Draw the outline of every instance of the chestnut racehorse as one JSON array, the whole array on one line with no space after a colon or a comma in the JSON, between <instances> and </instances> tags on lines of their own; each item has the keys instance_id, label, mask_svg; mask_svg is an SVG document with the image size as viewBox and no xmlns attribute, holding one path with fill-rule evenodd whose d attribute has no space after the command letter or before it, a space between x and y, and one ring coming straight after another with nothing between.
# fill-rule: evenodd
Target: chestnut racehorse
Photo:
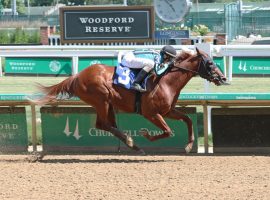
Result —
<instances>
[{"instance_id":1,"label":"chestnut racehorse","mask_svg":"<svg viewBox=\"0 0 270 200\"><path fill-rule=\"evenodd\" d=\"M147 139L151 141L169 137L172 133L172 131L163 118L168 118L182 121L186 123L188 130L188 143L185 149L189 153L192 148L194 140L194 133L191 119L184 113L177 110L175 108L180 92L192 77L199 75L203 78L220 86L227 80L211 59L206 53L196 48L196 53L192 53L185 51L177 55L173 65L161 77L153 74L148 78L147 85L147 92L141 94L140 114L150 121L163 131L163 134L152 136L145 130L141 129L140 133ZM96 121L96 128L111 132L115 136L130 148L143 154L144 151L135 145L132 138L117 128L115 116L115 109L130 113L135 112L135 102L136 92L113 84L114 67L110 67L102 64L95 64L85 69L79 73L72 76L55 85L49 86L39 86L40 90L45 94L42 98L34 101L37 104L41 105L55 102L61 99L69 98L73 96L77 96L83 101L96 109L97 116Z\"/></svg>"}]
</instances>

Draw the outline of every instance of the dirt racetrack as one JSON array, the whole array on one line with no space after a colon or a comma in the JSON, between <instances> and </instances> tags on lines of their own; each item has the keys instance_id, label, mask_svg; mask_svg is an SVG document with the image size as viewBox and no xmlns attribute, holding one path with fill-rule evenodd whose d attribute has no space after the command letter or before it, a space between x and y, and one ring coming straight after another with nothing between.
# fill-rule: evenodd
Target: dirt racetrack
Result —
<instances>
[{"instance_id":1,"label":"dirt racetrack","mask_svg":"<svg viewBox=\"0 0 270 200\"><path fill-rule=\"evenodd\" d=\"M14 200L18 199L31 200L31 199L70 200L87 199L92 200L113 200L150 199L161 200L170 199L174 200L189 199L198 199L202 200L207 199L221 199L270 200L270 156L250 156L212 155L206 156L199 154L189 154L191 155L167 156L152 156L100 155L68 155L62 156L51 155L45 156L42 161L33 163L28 161L29 156L21 155L0 155L0 200L10 199Z\"/></svg>"}]
</instances>

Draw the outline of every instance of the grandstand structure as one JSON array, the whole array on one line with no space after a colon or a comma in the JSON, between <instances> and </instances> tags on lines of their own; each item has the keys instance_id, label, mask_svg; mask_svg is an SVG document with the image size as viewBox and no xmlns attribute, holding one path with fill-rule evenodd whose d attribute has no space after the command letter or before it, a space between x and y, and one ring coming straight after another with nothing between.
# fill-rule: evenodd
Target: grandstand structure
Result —
<instances>
[{"instance_id":1,"label":"grandstand structure","mask_svg":"<svg viewBox=\"0 0 270 200\"><path fill-rule=\"evenodd\" d=\"M194 4L189 13L182 22L171 24L163 22L157 17L155 17L155 24L156 30L169 29L182 29L179 27L186 27L192 30L195 25L202 24L208 26L211 32L220 34L220 33L228 35L228 42L232 42L240 36L248 37L250 35L259 35L263 37L270 37L270 4L269 0L264 2L239 4L239 3L224 4L222 3L206 3ZM9 14L8 13L8 9L0 7L1 8L0 21L2 23L8 21L38 21L44 25L45 23L49 26L59 26L59 7L66 6L63 4L58 4L54 6L30 7L27 9L25 14L20 14L15 17ZM248 42L252 40L247 40Z\"/></svg>"}]
</instances>

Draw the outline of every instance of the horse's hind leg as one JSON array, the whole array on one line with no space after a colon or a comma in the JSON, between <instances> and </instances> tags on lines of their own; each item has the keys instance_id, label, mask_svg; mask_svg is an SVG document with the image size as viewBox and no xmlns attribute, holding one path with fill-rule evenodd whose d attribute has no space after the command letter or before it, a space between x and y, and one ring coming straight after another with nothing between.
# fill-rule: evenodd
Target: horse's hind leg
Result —
<instances>
[{"instance_id":1,"label":"horse's hind leg","mask_svg":"<svg viewBox=\"0 0 270 200\"><path fill-rule=\"evenodd\" d=\"M96 128L111 132L112 134L118 138L128 146L131 148L133 147L133 141L131 137L127 137L118 130L115 118L115 114L112 106L109 103L108 108L108 112L107 110L107 106L104 106L104 110L102 109L97 109L97 113Z\"/></svg>"},{"instance_id":2,"label":"horse's hind leg","mask_svg":"<svg viewBox=\"0 0 270 200\"><path fill-rule=\"evenodd\" d=\"M133 139L128 135L125 134L118 129L117 128L115 117L115 113L112 105L108 103L105 103L103 106L96 109L97 113L96 128L111 132L111 133L119 139L130 148L139 152L144 153L143 150L138 147L133 143Z\"/></svg>"}]
</instances>

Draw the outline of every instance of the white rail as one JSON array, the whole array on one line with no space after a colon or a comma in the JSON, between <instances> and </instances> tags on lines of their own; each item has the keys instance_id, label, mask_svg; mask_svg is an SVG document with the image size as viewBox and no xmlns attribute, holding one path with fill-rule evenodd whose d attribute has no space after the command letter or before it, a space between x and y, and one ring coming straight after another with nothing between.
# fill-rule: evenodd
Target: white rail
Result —
<instances>
[{"instance_id":1,"label":"white rail","mask_svg":"<svg viewBox=\"0 0 270 200\"><path fill-rule=\"evenodd\" d=\"M68 57L72 58L73 64L73 71L77 72L76 68L78 67L78 57L117 57L119 51L122 50L143 49L147 48L159 50L165 45L148 45L112 46L105 46L101 45L91 46L74 45L70 46L66 45L58 46L43 45L41 46L0 46L0 76L2 76L2 65L1 58L4 57ZM222 56L226 57L225 70L225 74L230 82L232 79L232 57L270 57L270 45L216 45L206 44L206 48L210 48L212 56ZM195 49L193 45L173 45L178 50L180 50L184 47L191 49ZM201 43L200 46L205 44Z\"/></svg>"},{"instance_id":2,"label":"white rail","mask_svg":"<svg viewBox=\"0 0 270 200\"><path fill-rule=\"evenodd\" d=\"M43 50L47 52L54 51L52 50L58 51L57 54L63 51L74 50L111 50L115 51L122 50L136 49L143 48L147 48L159 50L164 46L162 45L139 45L121 46L123 45L115 46L109 46L97 45L93 46L89 45L89 46L74 45L70 46L66 45L53 46L47 45L41 45L39 46L0 46L0 56L5 56L5 54L9 54L18 53L18 51L22 51L29 56L31 56L30 51L32 52L40 50ZM219 56L257 56L255 57L264 56L270 56L270 45L211 45L214 55ZM192 45L173 45L176 49L180 50L184 47L182 46L192 49L195 47ZM81 52L75 52L79 54ZM98 55L101 56L103 55Z\"/></svg>"},{"instance_id":3,"label":"white rail","mask_svg":"<svg viewBox=\"0 0 270 200\"><path fill-rule=\"evenodd\" d=\"M270 45L220 45L215 47L218 47L216 48L220 56L226 56L243 57L241 56L250 57L270 57ZM219 51L218 49L219 47Z\"/></svg>"}]
</instances>

